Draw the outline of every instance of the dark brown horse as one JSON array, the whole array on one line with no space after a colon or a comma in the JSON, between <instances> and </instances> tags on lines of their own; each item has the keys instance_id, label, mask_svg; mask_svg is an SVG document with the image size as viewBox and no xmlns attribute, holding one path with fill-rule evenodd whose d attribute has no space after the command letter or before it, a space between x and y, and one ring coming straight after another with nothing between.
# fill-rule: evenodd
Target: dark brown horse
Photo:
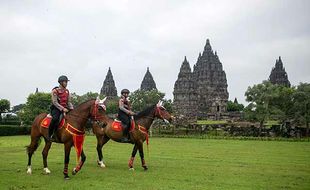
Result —
<instances>
[{"instance_id":1,"label":"dark brown horse","mask_svg":"<svg viewBox=\"0 0 310 190\"><path fill-rule=\"evenodd\" d=\"M139 149L139 152L142 164L142 167L146 170L148 169L144 157L143 147L143 143L146 139L148 144L148 131L154 120L156 118L162 119L166 122L172 122L172 117L168 111L162 106L162 102L160 102L152 106L134 116L134 122L135 120L134 128L132 127L130 131L130 143L134 144L131 157L128 165L130 170L134 170L133 166L135 155ZM93 122L93 131L97 138L97 151L99 159L98 160L98 165L103 168L106 166L103 160L102 147L111 139L119 143L123 137L123 131L119 129L116 121L106 116L101 118L105 123L106 127L101 127L99 123Z\"/></svg>"},{"instance_id":2,"label":"dark brown horse","mask_svg":"<svg viewBox=\"0 0 310 190\"><path fill-rule=\"evenodd\" d=\"M97 97L97 100L90 100L81 104L67 114L65 116L65 121L63 127L58 129L55 134L56 138L56 143L63 143L64 145L65 156L64 163L64 170L63 172L65 179L69 179L68 172L69 157L70 155L71 147L80 145L80 151L78 154L78 159L81 155L81 159L76 167L72 172L73 175L77 173L82 167L86 159L86 157L82 148L84 138L85 130L85 126L88 119L96 120L101 118L105 112L104 100L100 100ZM44 169L43 170L44 173L47 174L51 173L47 165L47 158L49 150L51 146L52 142L47 140L48 134L48 128L42 127L42 121L46 118L47 114L43 113L36 117L32 125L31 132L31 142L29 146L27 146L28 160L27 173L30 174L32 173L31 163L31 159L34 152L39 146L40 139L43 135L45 141L45 145L42 152Z\"/></svg>"}]
</instances>

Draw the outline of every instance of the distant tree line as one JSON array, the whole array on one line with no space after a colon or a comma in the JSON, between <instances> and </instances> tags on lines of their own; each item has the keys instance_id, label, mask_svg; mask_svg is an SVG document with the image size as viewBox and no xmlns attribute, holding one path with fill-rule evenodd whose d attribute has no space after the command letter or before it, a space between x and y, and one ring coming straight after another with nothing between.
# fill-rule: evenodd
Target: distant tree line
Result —
<instances>
[{"instance_id":1,"label":"distant tree line","mask_svg":"<svg viewBox=\"0 0 310 190\"><path fill-rule=\"evenodd\" d=\"M288 87L281 85L274 85L268 81L264 81L263 83L254 85L254 86L248 88L245 94L246 100L249 104L244 110L245 115L245 119L251 121L259 121L261 128L266 120L278 120L282 124L294 122L297 125L301 125L306 126L307 130L307 134L309 134L310 110L310 84L306 83L301 83L295 87Z\"/></svg>"}]
</instances>

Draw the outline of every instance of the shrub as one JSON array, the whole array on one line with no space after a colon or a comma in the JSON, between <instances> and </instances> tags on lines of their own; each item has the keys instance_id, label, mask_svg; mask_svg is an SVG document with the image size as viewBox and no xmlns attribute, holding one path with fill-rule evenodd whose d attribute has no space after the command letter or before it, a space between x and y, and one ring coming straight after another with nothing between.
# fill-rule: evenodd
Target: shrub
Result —
<instances>
[{"instance_id":1,"label":"shrub","mask_svg":"<svg viewBox=\"0 0 310 190\"><path fill-rule=\"evenodd\" d=\"M2 125L0 127L0 136L6 136L23 135L29 135L31 131L31 127L27 126L22 126L24 127L18 126Z\"/></svg>"}]
</instances>

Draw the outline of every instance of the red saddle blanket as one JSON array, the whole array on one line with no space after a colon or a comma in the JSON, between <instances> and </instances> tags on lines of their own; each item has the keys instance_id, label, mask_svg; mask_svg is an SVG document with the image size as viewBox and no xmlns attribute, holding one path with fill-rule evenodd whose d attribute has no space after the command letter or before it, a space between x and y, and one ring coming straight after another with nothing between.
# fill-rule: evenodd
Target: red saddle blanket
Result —
<instances>
[{"instance_id":1,"label":"red saddle blanket","mask_svg":"<svg viewBox=\"0 0 310 190\"><path fill-rule=\"evenodd\" d=\"M44 128L48 128L50 124L52 117L49 113L41 122L40 126ZM58 128L62 128L64 126L65 120L63 117L61 121L59 124Z\"/></svg>"},{"instance_id":2,"label":"red saddle blanket","mask_svg":"<svg viewBox=\"0 0 310 190\"><path fill-rule=\"evenodd\" d=\"M112 130L118 132L124 131L122 130L125 128L124 124L120 121L115 119L112 124ZM131 131L135 128L135 123L132 119L131 124L130 132Z\"/></svg>"}]
</instances>

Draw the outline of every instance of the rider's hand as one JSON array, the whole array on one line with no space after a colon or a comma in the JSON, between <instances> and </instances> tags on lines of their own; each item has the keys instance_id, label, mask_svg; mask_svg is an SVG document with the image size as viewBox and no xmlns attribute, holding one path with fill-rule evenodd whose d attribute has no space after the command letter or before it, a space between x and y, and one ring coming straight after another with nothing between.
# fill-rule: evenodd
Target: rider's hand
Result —
<instances>
[{"instance_id":1,"label":"rider's hand","mask_svg":"<svg viewBox=\"0 0 310 190\"><path fill-rule=\"evenodd\" d=\"M134 116L135 114L135 113L131 111L130 110L129 115Z\"/></svg>"},{"instance_id":2,"label":"rider's hand","mask_svg":"<svg viewBox=\"0 0 310 190\"><path fill-rule=\"evenodd\" d=\"M63 111L65 113L69 112L70 111L66 108L64 108Z\"/></svg>"}]
</instances>

